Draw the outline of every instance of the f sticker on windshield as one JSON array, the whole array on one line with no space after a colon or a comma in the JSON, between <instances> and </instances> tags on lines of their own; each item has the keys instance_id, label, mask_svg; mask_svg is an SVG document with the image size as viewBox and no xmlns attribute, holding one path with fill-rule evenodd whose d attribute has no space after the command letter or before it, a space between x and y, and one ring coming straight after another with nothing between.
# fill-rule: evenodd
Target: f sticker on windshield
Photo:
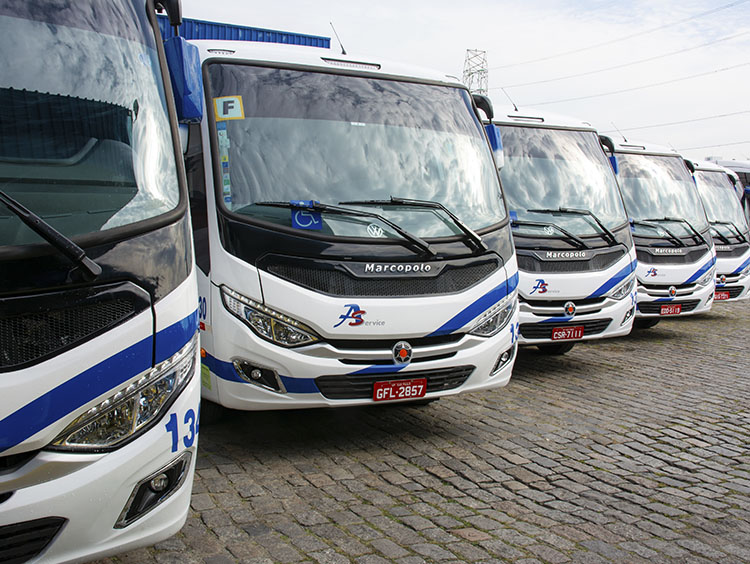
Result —
<instances>
[{"instance_id":1,"label":"f sticker on windshield","mask_svg":"<svg viewBox=\"0 0 750 564\"><path fill-rule=\"evenodd\" d=\"M214 105L216 121L232 120L239 119L244 119L244 110L241 96L224 96L220 97L214 98Z\"/></svg>"}]
</instances>

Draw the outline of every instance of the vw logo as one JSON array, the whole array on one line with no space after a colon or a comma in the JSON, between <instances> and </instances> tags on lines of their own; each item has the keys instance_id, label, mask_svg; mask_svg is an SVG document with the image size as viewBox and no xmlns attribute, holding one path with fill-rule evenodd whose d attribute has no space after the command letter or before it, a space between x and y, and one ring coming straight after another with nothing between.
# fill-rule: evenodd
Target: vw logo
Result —
<instances>
[{"instance_id":1,"label":"vw logo","mask_svg":"<svg viewBox=\"0 0 750 564\"><path fill-rule=\"evenodd\" d=\"M399 364L405 364L411 361L412 353L412 347L408 342L404 341L399 341L392 349L394 363Z\"/></svg>"},{"instance_id":2,"label":"vw logo","mask_svg":"<svg viewBox=\"0 0 750 564\"><path fill-rule=\"evenodd\" d=\"M564 304L564 311L566 315L570 317L574 316L576 311L576 307L574 303L570 301L569 301Z\"/></svg>"},{"instance_id":3,"label":"vw logo","mask_svg":"<svg viewBox=\"0 0 750 564\"><path fill-rule=\"evenodd\" d=\"M726 282L726 275L721 274L719 278L719 282L722 284L725 284Z\"/></svg>"},{"instance_id":4,"label":"vw logo","mask_svg":"<svg viewBox=\"0 0 750 564\"><path fill-rule=\"evenodd\" d=\"M545 226L543 229L544 233L548 235L553 235L555 234L555 230L553 227L549 226Z\"/></svg>"},{"instance_id":5,"label":"vw logo","mask_svg":"<svg viewBox=\"0 0 750 564\"><path fill-rule=\"evenodd\" d=\"M367 231L370 236L374 238L376 238L383 237L384 233L383 234L383 230L379 225L373 224L369 224L367 227Z\"/></svg>"},{"instance_id":6,"label":"vw logo","mask_svg":"<svg viewBox=\"0 0 750 564\"><path fill-rule=\"evenodd\" d=\"M675 297L677 293L677 290L675 286L670 286L668 291L669 291L670 298L671 297Z\"/></svg>"}]
</instances>

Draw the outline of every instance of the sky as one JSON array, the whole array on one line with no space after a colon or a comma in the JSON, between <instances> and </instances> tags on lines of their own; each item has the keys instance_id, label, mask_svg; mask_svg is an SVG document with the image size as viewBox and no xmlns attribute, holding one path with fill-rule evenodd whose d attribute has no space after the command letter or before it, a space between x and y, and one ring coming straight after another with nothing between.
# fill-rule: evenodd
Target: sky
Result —
<instances>
[{"instance_id":1,"label":"sky","mask_svg":"<svg viewBox=\"0 0 750 564\"><path fill-rule=\"evenodd\" d=\"M431 68L462 79L467 50L485 51L488 71L488 93L497 109L509 105L507 94L521 110L534 108L580 118L617 140L642 141L670 146L692 160L716 157L750 161L750 0L477 0L473 2L382 0L367 3L360 0L286 0L279 2L248 2L240 0L183 0L183 17L332 37L332 51L340 52L331 27L332 22L349 55L391 60Z\"/></svg>"}]
</instances>

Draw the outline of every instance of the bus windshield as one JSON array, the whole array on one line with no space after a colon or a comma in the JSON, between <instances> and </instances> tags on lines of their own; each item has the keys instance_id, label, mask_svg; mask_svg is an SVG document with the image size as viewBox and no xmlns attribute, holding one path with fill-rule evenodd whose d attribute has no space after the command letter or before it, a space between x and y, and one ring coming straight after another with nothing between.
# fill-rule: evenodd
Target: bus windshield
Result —
<instances>
[{"instance_id":1,"label":"bus windshield","mask_svg":"<svg viewBox=\"0 0 750 564\"><path fill-rule=\"evenodd\" d=\"M655 224L647 220L656 220L670 232L682 237L694 237L693 228L700 232L704 232L708 228L706 215L694 182L682 158L678 156L667 156L618 153L620 185L628 214L635 221L634 225L635 233L653 237L664 237L664 232ZM664 218L670 218L675 221L665 221Z\"/></svg>"},{"instance_id":2,"label":"bus windshield","mask_svg":"<svg viewBox=\"0 0 750 564\"><path fill-rule=\"evenodd\" d=\"M220 158L219 171L223 193L220 198L225 209L249 220L290 226L290 209L260 205L265 202L315 201L334 206L344 201L387 200L392 197L440 202L474 231L499 223L506 215L494 162L480 123L472 110L469 93L461 88L309 71L257 67L248 65L215 63L208 67ZM454 221L438 208L384 204L380 206L349 204L345 207L377 213L419 237L443 237L463 234ZM328 236L369 237L367 226L378 221L353 214L322 214L322 231ZM385 237L399 238L386 224L379 224Z\"/></svg>"},{"instance_id":3,"label":"bus windshield","mask_svg":"<svg viewBox=\"0 0 750 564\"><path fill-rule=\"evenodd\" d=\"M600 235L602 231L596 220L611 230L626 224L627 218L612 169L601 148L596 133L590 131L560 130L536 127L500 125L505 161L501 174L509 209L519 221L514 233L540 233L540 226L525 225L524 222L552 224L576 235ZM564 209L587 210L589 214L560 212Z\"/></svg>"},{"instance_id":4,"label":"bus windshield","mask_svg":"<svg viewBox=\"0 0 750 564\"><path fill-rule=\"evenodd\" d=\"M741 204L736 194L735 190L726 173L718 171L697 170L694 175L709 221L715 224L714 228L726 236L735 236L738 229L743 234L748 230Z\"/></svg>"},{"instance_id":5,"label":"bus windshield","mask_svg":"<svg viewBox=\"0 0 750 564\"><path fill-rule=\"evenodd\" d=\"M95 0L41 4L13 0L0 5L0 157L0 189L68 237L130 225L165 213L178 206L179 189L175 173L175 158L154 36L144 13L134 12L131 1L113 0L103 3ZM40 243L42 239L4 206L0 204L0 247ZM44 60L44 72L38 72L40 60Z\"/></svg>"}]
</instances>

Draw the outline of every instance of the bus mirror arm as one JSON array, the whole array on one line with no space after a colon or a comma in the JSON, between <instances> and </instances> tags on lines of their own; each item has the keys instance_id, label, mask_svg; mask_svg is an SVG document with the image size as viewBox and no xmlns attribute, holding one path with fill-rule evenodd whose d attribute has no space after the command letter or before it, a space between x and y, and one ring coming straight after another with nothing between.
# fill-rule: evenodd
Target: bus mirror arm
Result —
<instances>
[{"instance_id":1,"label":"bus mirror arm","mask_svg":"<svg viewBox=\"0 0 750 564\"><path fill-rule=\"evenodd\" d=\"M179 27L182 23L181 6L181 0L155 0L155 7L158 9L162 9L166 11L171 26L175 28Z\"/></svg>"}]
</instances>

